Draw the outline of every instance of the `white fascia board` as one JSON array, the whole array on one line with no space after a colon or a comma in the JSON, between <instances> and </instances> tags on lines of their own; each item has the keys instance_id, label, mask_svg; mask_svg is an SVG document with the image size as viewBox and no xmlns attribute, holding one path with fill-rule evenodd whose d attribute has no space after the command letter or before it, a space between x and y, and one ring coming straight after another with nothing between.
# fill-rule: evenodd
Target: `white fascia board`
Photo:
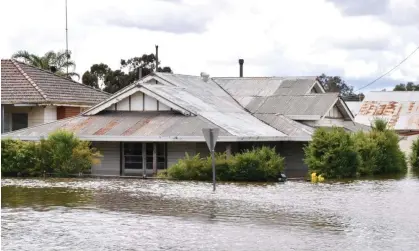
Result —
<instances>
[{"instance_id":1,"label":"white fascia board","mask_svg":"<svg viewBox=\"0 0 419 251\"><path fill-rule=\"evenodd\" d=\"M320 93L326 93L326 92L322 85L316 80L315 81L311 87L306 94L310 94L312 89L315 88L320 89Z\"/></svg>"},{"instance_id":2,"label":"white fascia board","mask_svg":"<svg viewBox=\"0 0 419 251\"><path fill-rule=\"evenodd\" d=\"M190 111L185 109L161 96L151 91L145 87L143 86L141 86L138 90L143 93L157 100L161 103L175 110L179 111L186 116L196 115L196 114Z\"/></svg>"},{"instance_id":3,"label":"white fascia board","mask_svg":"<svg viewBox=\"0 0 419 251\"><path fill-rule=\"evenodd\" d=\"M321 118L321 116L319 115L283 115L293 120L320 120Z\"/></svg>"},{"instance_id":4,"label":"white fascia board","mask_svg":"<svg viewBox=\"0 0 419 251\"><path fill-rule=\"evenodd\" d=\"M347 105L345 101L343 101L340 97L338 101L343 107L344 107L345 111L349 116L352 122L353 120L354 122L354 117L352 113Z\"/></svg>"}]
</instances>

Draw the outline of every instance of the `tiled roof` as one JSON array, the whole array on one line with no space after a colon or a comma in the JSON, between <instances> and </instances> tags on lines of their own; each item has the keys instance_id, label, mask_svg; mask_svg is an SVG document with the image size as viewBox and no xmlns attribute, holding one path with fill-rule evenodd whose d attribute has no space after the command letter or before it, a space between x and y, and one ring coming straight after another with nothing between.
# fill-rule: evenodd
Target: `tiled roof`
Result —
<instances>
[{"instance_id":1,"label":"tiled roof","mask_svg":"<svg viewBox=\"0 0 419 251\"><path fill-rule=\"evenodd\" d=\"M108 93L92 88L88 86L54 74L50 72L40 69L12 59L1 60L1 104L29 103L36 104L60 104L83 105L93 105L98 103L108 97Z\"/></svg>"}]
</instances>

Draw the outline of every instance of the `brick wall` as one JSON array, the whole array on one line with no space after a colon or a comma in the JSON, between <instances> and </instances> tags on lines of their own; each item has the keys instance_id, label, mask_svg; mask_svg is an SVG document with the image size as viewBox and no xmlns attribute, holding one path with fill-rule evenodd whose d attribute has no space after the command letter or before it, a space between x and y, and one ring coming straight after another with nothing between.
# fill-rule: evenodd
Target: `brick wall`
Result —
<instances>
[{"instance_id":1,"label":"brick wall","mask_svg":"<svg viewBox=\"0 0 419 251\"><path fill-rule=\"evenodd\" d=\"M80 107L73 107L59 106L61 107L57 107L57 118L58 120L75 116L77 116L81 111Z\"/></svg>"}]
</instances>

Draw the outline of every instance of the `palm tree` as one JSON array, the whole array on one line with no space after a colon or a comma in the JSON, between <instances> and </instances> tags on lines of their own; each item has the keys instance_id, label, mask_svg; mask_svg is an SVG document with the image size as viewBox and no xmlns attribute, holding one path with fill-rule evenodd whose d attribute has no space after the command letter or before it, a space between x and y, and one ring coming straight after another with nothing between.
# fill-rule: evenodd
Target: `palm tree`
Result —
<instances>
[{"instance_id":1,"label":"palm tree","mask_svg":"<svg viewBox=\"0 0 419 251\"><path fill-rule=\"evenodd\" d=\"M79 73L74 72L76 65L74 61L70 60L71 52L66 53L65 51L60 51L56 52L52 51L48 51L44 56L40 56L33 54L31 54L27 51L23 50L17 52L12 55L12 58L42 69L50 71L51 67L55 67L56 71L55 74L62 76L66 76L69 78L75 76L80 79ZM67 75L67 66L69 71Z\"/></svg>"}]
</instances>

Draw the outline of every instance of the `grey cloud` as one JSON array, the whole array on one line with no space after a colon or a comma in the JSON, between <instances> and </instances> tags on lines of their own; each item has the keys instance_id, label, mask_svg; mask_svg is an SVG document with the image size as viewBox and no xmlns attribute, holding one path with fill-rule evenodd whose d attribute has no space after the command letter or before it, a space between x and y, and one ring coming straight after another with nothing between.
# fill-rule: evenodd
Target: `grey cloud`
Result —
<instances>
[{"instance_id":1,"label":"grey cloud","mask_svg":"<svg viewBox=\"0 0 419 251\"><path fill-rule=\"evenodd\" d=\"M144 5L137 5L129 7L122 7L107 9L102 14L105 18L105 24L110 25L114 25L122 27L143 29L153 31L160 31L178 34L193 33L202 33L206 31L208 23L215 17L217 13L224 11L226 6L221 5L226 1L209 2L205 4L191 5L184 3L179 0L159 0L161 1L152 2L145 7Z\"/></svg>"},{"instance_id":2,"label":"grey cloud","mask_svg":"<svg viewBox=\"0 0 419 251\"><path fill-rule=\"evenodd\" d=\"M357 39L347 40L340 40L332 42L332 45L335 47L351 50L361 50L380 51L387 50L390 46L390 40L385 38L374 38L370 39L360 38L355 38Z\"/></svg>"},{"instance_id":3,"label":"grey cloud","mask_svg":"<svg viewBox=\"0 0 419 251\"><path fill-rule=\"evenodd\" d=\"M120 18L122 17L114 18L109 18L107 21L108 24L114 25L122 27L143 29L153 31L160 31L178 34L193 33L203 33L206 29L206 24L209 19L204 18L190 19L181 18L175 15L176 16L170 16L156 17L155 21L144 20L132 18Z\"/></svg>"},{"instance_id":4,"label":"grey cloud","mask_svg":"<svg viewBox=\"0 0 419 251\"><path fill-rule=\"evenodd\" d=\"M389 0L361 0L363 1L355 0L326 0L331 2L345 14L352 16L375 15L380 15L386 13L389 4Z\"/></svg>"},{"instance_id":5,"label":"grey cloud","mask_svg":"<svg viewBox=\"0 0 419 251\"><path fill-rule=\"evenodd\" d=\"M415 26L419 29L419 0L415 0L409 3L413 4L409 6L398 5L390 6L390 0L364 0L360 1L356 0L326 0L332 3L344 14L350 16L376 16L385 22L393 25L402 26Z\"/></svg>"}]
</instances>

